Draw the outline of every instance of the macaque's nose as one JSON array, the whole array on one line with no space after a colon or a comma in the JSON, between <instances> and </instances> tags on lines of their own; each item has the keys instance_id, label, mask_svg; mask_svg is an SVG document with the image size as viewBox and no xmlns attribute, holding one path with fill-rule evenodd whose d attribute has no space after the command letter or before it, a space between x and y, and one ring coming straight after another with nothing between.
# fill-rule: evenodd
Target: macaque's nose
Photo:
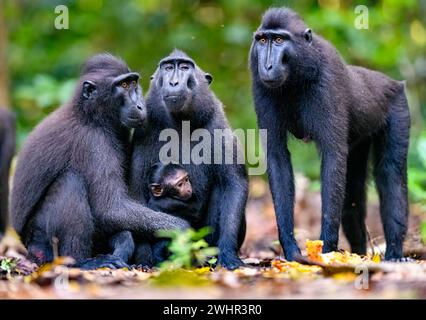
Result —
<instances>
[{"instance_id":1,"label":"macaque's nose","mask_svg":"<svg viewBox=\"0 0 426 320\"><path fill-rule=\"evenodd\" d=\"M190 196L192 195L192 189L190 186L186 191L187 195Z\"/></svg>"},{"instance_id":2,"label":"macaque's nose","mask_svg":"<svg viewBox=\"0 0 426 320\"><path fill-rule=\"evenodd\" d=\"M170 86L173 87L177 86L179 83L179 78L177 74L176 75L176 71L172 76L169 82Z\"/></svg>"}]
</instances>

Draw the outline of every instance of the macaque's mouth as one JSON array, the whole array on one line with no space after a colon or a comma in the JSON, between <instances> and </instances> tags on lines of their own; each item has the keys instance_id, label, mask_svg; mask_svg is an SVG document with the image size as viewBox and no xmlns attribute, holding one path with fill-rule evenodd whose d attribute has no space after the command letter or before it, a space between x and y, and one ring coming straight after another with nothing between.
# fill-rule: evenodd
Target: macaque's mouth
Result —
<instances>
[{"instance_id":1,"label":"macaque's mouth","mask_svg":"<svg viewBox=\"0 0 426 320\"><path fill-rule=\"evenodd\" d=\"M267 86L271 88L276 88L282 85L283 82L282 79L261 79L263 83Z\"/></svg>"},{"instance_id":2,"label":"macaque's mouth","mask_svg":"<svg viewBox=\"0 0 426 320\"><path fill-rule=\"evenodd\" d=\"M164 100L168 102L172 102L175 103L179 101L184 100L185 97L182 95L166 95L168 96L164 96Z\"/></svg>"}]
</instances>

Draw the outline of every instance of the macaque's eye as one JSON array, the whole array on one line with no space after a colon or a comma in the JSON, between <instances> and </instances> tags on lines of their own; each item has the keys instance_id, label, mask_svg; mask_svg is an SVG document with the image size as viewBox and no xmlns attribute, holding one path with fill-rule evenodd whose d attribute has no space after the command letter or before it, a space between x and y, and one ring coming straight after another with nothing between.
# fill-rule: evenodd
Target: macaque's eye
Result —
<instances>
[{"instance_id":1,"label":"macaque's eye","mask_svg":"<svg viewBox=\"0 0 426 320\"><path fill-rule=\"evenodd\" d=\"M122 82L121 84L122 88L126 89L127 90L129 86L127 82Z\"/></svg>"},{"instance_id":2,"label":"macaque's eye","mask_svg":"<svg viewBox=\"0 0 426 320\"><path fill-rule=\"evenodd\" d=\"M261 37L259 40L259 43L264 44L266 44L267 40L265 37Z\"/></svg>"},{"instance_id":3,"label":"macaque's eye","mask_svg":"<svg viewBox=\"0 0 426 320\"><path fill-rule=\"evenodd\" d=\"M279 36L274 39L275 43L280 44L282 44L284 41L285 40L281 37Z\"/></svg>"},{"instance_id":4,"label":"macaque's eye","mask_svg":"<svg viewBox=\"0 0 426 320\"><path fill-rule=\"evenodd\" d=\"M189 65L186 63L181 63L179 66L181 70L186 70L184 71L189 70Z\"/></svg>"},{"instance_id":5,"label":"macaque's eye","mask_svg":"<svg viewBox=\"0 0 426 320\"><path fill-rule=\"evenodd\" d=\"M134 80L130 83L134 86L137 86L137 82Z\"/></svg>"},{"instance_id":6,"label":"macaque's eye","mask_svg":"<svg viewBox=\"0 0 426 320\"><path fill-rule=\"evenodd\" d=\"M186 177L185 180L185 182L189 182L189 177Z\"/></svg>"},{"instance_id":7,"label":"macaque's eye","mask_svg":"<svg viewBox=\"0 0 426 320\"><path fill-rule=\"evenodd\" d=\"M165 66L165 70L168 71L172 71L174 69L173 65L169 64Z\"/></svg>"}]
</instances>

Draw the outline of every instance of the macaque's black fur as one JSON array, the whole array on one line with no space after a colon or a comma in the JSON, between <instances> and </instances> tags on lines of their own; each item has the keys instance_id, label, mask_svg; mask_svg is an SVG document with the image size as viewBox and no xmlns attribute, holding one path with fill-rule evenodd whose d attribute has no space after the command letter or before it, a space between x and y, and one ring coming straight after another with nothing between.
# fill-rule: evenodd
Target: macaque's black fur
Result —
<instances>
[{"instance_id":1,"label":"macaque's black fur","mask_svg":"<svg viewBox=\"0 0 426 320\"><path fill-rule=\"evenodd\" d=\"M402 245L406 233L408 216L407 189L407 151L409 143L410 116L403 82L393 80L381 73L360 67L347 65L330 43L311 31L297 13L287 8L273 8L266 12L254 37L250 54L250 66L252 74L252 87L259 128L268 129L268 139L265 145L268 163L268 174L278 223L280 240L287 259L292 260L300 253L293 234L294 182L290 153L287 147L287 137L289 132L298 138L315 141L321 157L322 228L320 237L324 242L324 252L337 249L340 222L353 251L360 254L366 254L366 229L365 224L366 204L365 185L370 148L374 157L374 174L380 199L381 214L387 246L385 259L399 259L403 257Z\"/></svg>"},{"instance_id":2,"label":"macaque's black fur","mask_svg":"<svg viewBox=\"0 0 426 320\"><path fill-rule=\"evenodd\" d=\"M106 266L123 266L121 258L111 255L103 256L99 261L92 261L85 265L81 262L108 251L109 243L104 239L110 239L114 248L114 234L126 230L152 238L155 231L161 229L183 228L188 225L184 220L146 208L129 197L125 179L130 147L129 138L130 128L140 126L146 117L146 111L142 96L141 88L137 85L138 74L132 73L123 61L108 54L100 54L89 59L83 66L79 83L71 101L53 112L37 126L29 136L20 153L15 173L11 203L11 216L13 225L27 248L31 258L39 264L53 260L55 243L51 242L56 239L58 255L74 257L80 267L91 268ZM118 249L122 257L128 255Z\"/></svg>"},{"instance_id":3,"label":"macaque's black fur","mask_svg":"<svg viewBox=\"0 0 426 320\"><path fill-rule=\"evenodd\" d=\"M5 108L1 107L0 110L0 239L1 239L7 227L8 219L9 181L9 174L10 166L15 150L15 116Z\"/></svg>"},{"instance_id":4,"label":"macaque's black fur","mask_svg":"<svg viewBox=\"0 0 426 320\"><path fill-rule=\"evenodd\" d=\"M158 152L165 143L158 140L161 130L168 128L176 129L181 139L182 121L190 121L191 132L198 128L207 129L213 136L213 130L229 128L222 105L209 88L212 77L201 70L190 57L180 51L176 50L167 57L161 60L160 64L152 78L147 98L148 124L143 128L135 130L134 139L134 150L131 167L130 187L133 196L143 203L147 203L149 196L149 189L145 179L152 165L160 161ZM237 255L245 234L245 208L248 191L247 175L244 165L235 164L194 164L191 160L190 164L180 163L193 179L192 186L194 194L200 202L201 209L199 217L200 223L193 223L193 228L199 228L206 225L213 227L213 232L207 239L210 245L218 246L220 250L219 263L228 268L233 269L243 264ZM172 64L176 69L168 74L164 68L167 63ZM182 62L186 64L185 70L177 70L177 66Z\"/></svg>"}]
</instances>

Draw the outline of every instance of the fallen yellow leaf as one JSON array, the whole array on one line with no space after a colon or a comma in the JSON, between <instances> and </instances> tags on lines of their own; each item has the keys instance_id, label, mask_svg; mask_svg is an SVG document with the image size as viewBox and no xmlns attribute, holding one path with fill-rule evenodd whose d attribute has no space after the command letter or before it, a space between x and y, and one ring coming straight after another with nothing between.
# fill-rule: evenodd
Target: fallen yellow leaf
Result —
<instances>
[{"instance_id":1,"label":"fallen yellow leaf","mask_svg":"<svg viewBox=\"0 0 426 320\"><path fill-rule=\"evenodd\" d=\"M310 260L317 262L323 262L322 253L323 245L323 241L319 240L315 240L313 241L308 239L307 241L306 239L306 244L307 254Z\"/></svg>"}]
</instances>

